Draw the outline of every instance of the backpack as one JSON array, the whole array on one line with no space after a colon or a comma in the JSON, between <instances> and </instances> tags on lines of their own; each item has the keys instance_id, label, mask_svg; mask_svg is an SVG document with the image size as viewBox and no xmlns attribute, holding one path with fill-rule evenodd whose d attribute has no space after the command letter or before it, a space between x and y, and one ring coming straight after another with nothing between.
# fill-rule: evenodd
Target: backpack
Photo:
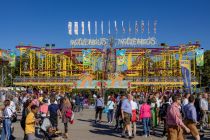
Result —
<instances>
[{"instance_id":1,"label":"backpack","mask_svg":"<svg viewBox=\"0 0 210 140\"><path fill-rule=\"evenodd\" d=\"M167 113L167 109L169 105L169 103L164 103L160 108L159 115L161 119L165 119L163 118L166 117Z\"/></svg>"}]
</instances>

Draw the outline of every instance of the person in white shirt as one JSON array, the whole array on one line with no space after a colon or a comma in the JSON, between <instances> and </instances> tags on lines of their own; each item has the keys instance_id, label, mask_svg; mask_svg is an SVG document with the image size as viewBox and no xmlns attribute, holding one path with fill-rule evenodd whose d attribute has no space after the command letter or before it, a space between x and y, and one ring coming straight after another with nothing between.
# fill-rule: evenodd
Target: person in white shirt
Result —
<instances>
[{"instance_id":1,"label":"person in white shirt","mask_svg":"<svg viewBox=\"0 0 210 140\"><path fill-rule=\"evenodd\" d=\"M189 103L188 99L190 96L189 92L188 94L185 94L184 99L182 103L182 107L183 107Z\"/></svg>"},{"instance_id":2,"label":"person in white shirt","mask_svg":"<svg viewBox=\"0 0 210 140\"><path fill-rule=\"evenodd\" d=\"M202 116L200 130L203 131L204 131L203 128L207 123L208 122L208 118L207 114L208 110L208 94L206 93L204 93L203 97L200 101L200 105L201 113L202 115L200 116Z\"/></svg>"},{"instance_id":3,"label":"person in white shirt","mask_svg":"<svg viewBox=\"0 0 210 140\"><path fill-rule=\"evenodd\" d=\"M109 97L109 101L107 103L108 114L107 112L108 123L112 123L113 119L114 109L115 103L113 102L111 97Z\"/></svg>"},{"instance_id":4,"label":"person in white shirt","mask_svg":"<svg viewBox=\"0 0 210 140\"><path fill-rule=\"evenodd\" d=\"M161 98L160 100L160 96L159 93L156 93L155 96L156 103L155 101L156 104L156 108L157 106L156 111L156 115L158 122L159 125L160 121L159 113L162 100Z\"/></svg>"},{"instance_id":5,"label":"person in white shirt","mask_svg":"<svg viewBox=\"0 0 210 140\"><path fill-rule=\"evenodd\" d=\"M1 140L7 140L5 139L10 140L12 139L11 124L12 126L11 118L13 113L12 112L10 108L9 109L10 104L10 100L5 100L4 105L5 105L5 109L3 111L3 127L1 135Z\"/></svg>"},{"instance_id":6,"label":"person in white shirt","mask_svg":"<svg viewBox=\"0 0 210 140\"><path fill-rule=\"evenodd\" d=\"M133 96L130 95L130 102L132 110L131 127L132 126L131 128L133 128L132 133L133 131L133 135L135 138L136 134L136 129L137 115L138 106L136 102L133 100Z\"/></svg>"}]
</instances>

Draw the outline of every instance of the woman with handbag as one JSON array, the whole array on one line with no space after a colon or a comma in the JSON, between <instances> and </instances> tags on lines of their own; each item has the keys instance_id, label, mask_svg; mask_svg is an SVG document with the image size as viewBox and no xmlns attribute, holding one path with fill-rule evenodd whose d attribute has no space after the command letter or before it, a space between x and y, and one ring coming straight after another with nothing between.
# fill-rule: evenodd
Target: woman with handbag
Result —
<instances>
[{"instance_id":1,"label":"woman with handbag","mask_svg":"<svg viewBox=\"0 0 210 140\"><path fill-rule=\"evenodd\" d=\"M61 111L62 119L62 123L64 123L64 132L65 130L64 138L66 138L67 140L68 136L68 122L70 122L73 111L72 113L72 107L70 102L68 98L66 96L63 101L60 109Z\"/></svg>"},{"instance_id":2,"label":"woman with handbag","mask_svg":"<svg viewBox=\"0 0 210 140\"><path fill-rule=\"evenodd\" d=\"M10 108L9 109L10 105L10 100L5 100L4 102L5 108L3 110L3 126L1 136L1 140L6 140L4 139L11 140L12 140L12 136L11 127L12 124L11 119L13 113L12 112Z\"/></svg>"},{"instance_id":3,"label":"woman with handbag","mask_svg":"<svg viewBox=\"0 0 210 140\"><path fill-rule=\"evenodd\" d=\"M108 102L107 103L107 107L106 107L108 111L107 113L108 123L112 123L113 119L114 109L115 103L113 102L111 97L110 97Z\"/></svg>"}]
</instances>

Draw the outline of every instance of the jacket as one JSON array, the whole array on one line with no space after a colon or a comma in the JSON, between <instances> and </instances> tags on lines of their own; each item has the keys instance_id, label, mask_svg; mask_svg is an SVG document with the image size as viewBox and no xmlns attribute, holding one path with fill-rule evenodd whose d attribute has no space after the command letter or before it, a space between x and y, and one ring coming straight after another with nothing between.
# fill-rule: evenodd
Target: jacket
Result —
<instances>
[{"instance_id":1,"label":"jacket","mask_svg":"<svg viewBox=\"0 0 210 140\"><path fill-rule=\"evenodd\" d=\"M140 119L145 118L150 118L151 116L150 105L146 104L143 104L140 109L140 116L139 117Z\"/></svg>"}]
</instances>

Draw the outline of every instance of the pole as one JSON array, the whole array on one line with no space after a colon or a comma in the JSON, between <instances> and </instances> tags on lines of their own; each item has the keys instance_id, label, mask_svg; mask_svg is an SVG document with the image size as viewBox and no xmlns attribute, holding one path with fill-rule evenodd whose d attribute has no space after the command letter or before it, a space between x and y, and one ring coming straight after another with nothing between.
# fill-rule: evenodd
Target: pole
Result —
<instances>
[{"instance_id":1,"label":"pole","mask_svg":"<svg viewBox=\"0 0 210 140\"><path fill-rule=\"evenodd\" d=\"M12 70L12 66L11 68L11 86L13 86L13 79Z\"/></svg>"},{"instance_id":2,"label":"pole","mask_svg":"<svg viewBox=\"0 0 210 140\"><path fill-rule=\"evenodd\" d=\"M201 85L202 79L202 69L200 67L200 90L201 92L201 88L202 84Z\"/></svg>"},{"instance_id":3,"label":"pole","mask_svg":"<svg viewBox=\"0 0 210 140\"><path fill-rule=\"evenodd\" d=\"M1 83L1 86L3 87L4 86L4 69L3 70L4 66L2 65L2 73L1 73L2 74L2 83ZM3 64L3 63L2 63Z\"/></svg>"}]
</instances>

